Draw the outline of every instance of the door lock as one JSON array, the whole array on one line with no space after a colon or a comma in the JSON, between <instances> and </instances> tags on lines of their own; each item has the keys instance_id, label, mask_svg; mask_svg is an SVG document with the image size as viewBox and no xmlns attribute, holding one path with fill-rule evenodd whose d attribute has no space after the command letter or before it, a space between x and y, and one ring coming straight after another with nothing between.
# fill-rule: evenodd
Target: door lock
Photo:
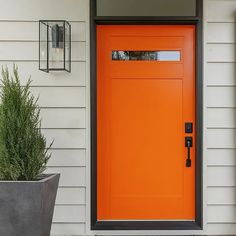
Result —
<instances>
[{"instance_id":1,"label":"door lock","mask_svg":"<svg viewBox=\"0 0 236 236\"><path fill-rule=\"evenodd\" d=\"M193 145L193 142L192 137L185 137L185 147L187 147L187 154L186 167L191 167L191 162L190 149Z\"/></svg>"},{"instance_id":2,"label":"door lock","mask_svg":"<svg viewBox=\"0 0 236 236\"><path fill-rule=\"evenodd\" d=\"M185 133L193 133L193 123L189 122L186 122L185 125Z\"/></svg>"}]
</instances>

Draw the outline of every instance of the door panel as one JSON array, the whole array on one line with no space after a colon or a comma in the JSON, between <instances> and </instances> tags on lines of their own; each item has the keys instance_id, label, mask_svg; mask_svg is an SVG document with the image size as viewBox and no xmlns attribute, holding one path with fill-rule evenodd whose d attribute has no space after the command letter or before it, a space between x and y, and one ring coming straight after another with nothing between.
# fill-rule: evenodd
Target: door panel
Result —
<instances>
[{"instance_id":1,"label":"door panel","mask_svg":"<svg viewBox=\"0 0 236 236\"><path fill-rule=\"evenodd\" d=\"M195 144L195 130L190 134L185 134L185 122L192 122L194 128L195 114L195 45L194 41L195 27L191 26L97 26L97 194L97 220L195 220L195 149L193 144L190 153L192 162L190 167L186 167L187 151L185 144L185 136L192 137ZM113 51L125 51L126 55L133 52L132 56L136 55L142 51L142 56L147 51L180 51L180 61L158 61L158 54L156 60L130 60L112 60Z\"/></svg>"}]
</instances>

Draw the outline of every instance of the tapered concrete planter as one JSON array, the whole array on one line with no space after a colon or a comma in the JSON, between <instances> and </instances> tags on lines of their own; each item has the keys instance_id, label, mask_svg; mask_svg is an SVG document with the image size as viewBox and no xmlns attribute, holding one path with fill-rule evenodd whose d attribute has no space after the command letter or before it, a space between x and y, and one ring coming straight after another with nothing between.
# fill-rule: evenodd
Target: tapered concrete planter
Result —
<instances>
[{"instance_id":1,"label":"tapered concrete planter","mask_svg":"<svg viewBox=\"0 0 236 236\"><path fill-rule=\"evenodd\" d=\"M51 175L47 175L42 179L38 181L0 181L0 236L50 236L51 225L53 214L59 179L60 175L58 174L53 174Z\"/></svg>"}]
</instances>

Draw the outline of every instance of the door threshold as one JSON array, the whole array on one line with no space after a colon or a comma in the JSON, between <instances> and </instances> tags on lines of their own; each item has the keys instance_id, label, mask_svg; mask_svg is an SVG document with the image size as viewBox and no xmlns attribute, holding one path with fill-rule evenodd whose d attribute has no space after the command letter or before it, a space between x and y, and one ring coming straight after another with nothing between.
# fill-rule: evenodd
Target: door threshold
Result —
<instances>
[{"instance_id":1,"label":"door threshold","mask_svg":"<svg viewBox=\"0 0 236 236\"><path fill-rule=\"evenodd\" d=\"M201 223L200 223L196 221L96 221L95 223L91 225L91 230L202 230Z\"/></svg>"},{"instance_id":2,"label":"door threshold","mask_svg":"<svg viewBox=\"0 0 236 236\"><path fill-rule=\"evenodd\" d=\"M195 220L181 219L175 220L177 219L171 219L165 220L167 219L159 220L139 220L133 219L129 220L123 219L119 219L121 220L100 220L103 222L121 222L119 221L126 222L151 222L149 221L154 222L174 222L172 221L177 222L175 221L180 222L195 222Z\"/></svg>"}]
</instances>

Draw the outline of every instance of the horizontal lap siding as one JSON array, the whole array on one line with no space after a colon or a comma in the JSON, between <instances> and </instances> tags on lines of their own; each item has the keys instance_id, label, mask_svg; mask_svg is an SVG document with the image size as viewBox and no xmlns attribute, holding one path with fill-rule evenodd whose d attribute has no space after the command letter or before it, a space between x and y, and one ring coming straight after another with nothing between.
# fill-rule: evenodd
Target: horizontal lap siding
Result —
<instances>
[{"instance_id":1,"label":"horizontal lap siding","mask_svg":"<svg viewBox=\"0 0 236 236\"><path fill-rule=\"evenodd\" d=\"M50 129L62 128L65 129L79 129L86 128L86 108L51 108L53 109L47 108L46 108L41 109L42 124L41 124L43 129L49 128Z\"/></svg>"},{"instance_id":2,"label":"horizontal lap siding","mask_svg":"<svg viewBox=\"0 0 236 236\"><path fill-rule=\"evenodd\" d=\"M51 232L53 232L53 236L65 236L69 235L71 236L84 235L85 229L85 225L82 221L82 223L54 223L52 226Z\"/></svg>"},{"instance_id":3,"label":"horizontal lap siding","mask_svg":"<svg viewBox=\"0 0 236 236\"><path fill-rule=\"evenodd\" d=\"M49 146L53 141L52 148L62 149L61 148L66 149L64 148L68 149L85 148L86 144L85 143L86 130L84 129L43 129L42 131L45 136L46 136Z\"/></svg>"},{"instance_id":4,"label":"horizontal lap siding","mask_svg":"<svg viewBox=\"0 0 236 236\"><path fill-rule=\"evenodd\" d=\"M236 230L236 49L235 45L236 41L236 0L207 0L205 6L205 40L205 57L206 61L205 68L205 82L206 86L205 93L205 100L206 112L205 116L206 124L206 136L205 140L207 149L205 153L207 160L207 217L207 232L210 234L235 234Z\"/></svg>"},{"instance_id":5,"label":"horizontal lap siding","mask_svg":"<svg viewBox=\"0 0 236 236\"><path fill-rule=\"evenodd\" d=\"M66 167L62 166L64 167L48 167L46 171L46 173L59 173L61 174L60 179L59 186L64 187L85 187L85 167L75 167L69 166L71 167Z\"/></svg>"},{"instance_id":6,"label":"horizontal lap siding","mask_svg":"<svg viewBox=\"0 0 236 236\"><path fill-rule=\"evenodd\" d=\"M208 86L235 86L236 84L234 68L236 67L236 63L222 63L212 62L208 62L207 66L205 69L206 73L206 77Z\"/></svg>"},{"instance_id":7,"label":"horizontal lap siding","mask_svg":"<svg viewBox=\"0 0 236 236\"><path fill-rule=\"evenodd\" d=\"M6 0L8 1L0 0L4 2L2 2L0 10L0 21L38 21L39 19L48 20L57 20L65 19L71 21L84 21L88 19L87 4L88 4L87 0L48 0L50 1L44 0L21 0L17 1L13 0Z\"/></svg>"},{"instance_id":8,"label":"horizontal lap siding","mask_svg":"<svg viewBox=\"0 0 236 236\"><path fill-rule=\"evenodd\" d=\"M30 61L35 61L37 62L39 57L38 52L38 42L16 41L2 41L0 45L0 61ZM85 61L85 42L72 42L71 45L71 52L72 62Z\"/></svg>"},{"instance_id":9,"label":"horizontal lap siding","mask_svg":"<svg viewBox=\"0 0 236 236\"><path fill-rule=\"evenodd\" d=\"M42 77L42 71L38 70L39 65L37 61L17 61L16 63L20 69L19 74L21 78L22 85L26 84L30 76L31 76L33 80L31 86L35 86L54 87L76 87L85 86L86 84L85 78L86 74L85 72L86 62L72 62L71 65L71 73L63 72L62 70L59 74L58 72L44 73ZM12 68L13 64L13 61L2 61L1 64L10 68Z\"/></svg>"},{"instance_id":10,"label":"horizontal lap siding","mask_svg":"<svg viewBox=\"0 0 236 236\"><path fill-rule=\"evenodd\" d=\"M221 149L217 148L208 148L207 153L208 162L208 166L236 166L236 157L235 159L236 153L236 149L229 149L225 148Z\"/></svg>"},{"instance_id":11,"label":"horizontal lap siding","mask_svg":"<svg viewBox=\"0 0 236 236\"><path fill-rule=\"evenodd\" d=\"M23 22L16 21L18 22L12 21L14 22L4 21L0 21L0 28L4 28L4 34L0 34L0 41L6 41L10 42L15 41L36 42L38 42L39 36L38 22L31 22L27 21ZM83 21L78 21L74 22L70 22L73 30L72 38L72 42L84 42L86 41L85 32L85 25ZM22 28L24 28L24 34L22 34ZM65 19L68 19L68 15L67 18Z\"/></svg>"},{"instance_id":12,"label":"horizontal lap siding","mask_svg":"<svg viewBox=\"0 0 236 236\"><path fill-rule=\"evenodd\" d=\"M210 128L236 128L235 117L236 112L236 108L226 107L228 108L215 108L211 107L211 108L207 110L206 116L207 122L207 127Z\"/></svg>"},{"instance_id":13,"label":"horizontal lap siding","mask_svg":"<svg viewBox=\"0 0 236 236\"><path fill-rule=\"evenodd\" d=\"M86 189L86 154L87 146L86 141L87 123L86 118L87 106L86 95L87 91L86 70L87 45L86 38L86 28L88 17L88 0L21 0L17 1L13 0L0 0L1 5L0 12L0 27L2 30L0 36L0 66L7 66L11 69L14 62L18 65L22 85L25 85L29 77L32 79L31 88L32 93L36 96L40 95L39 102L39 106L41 107L42 131L47 138L48 144L54 140L51 151L52 156L48 164L47 173L60 173L61 177L57 196L52 228L51 234L56 235L85 235ZM38 58L39 20L46 20L48 19L70 20L72 28L72 73L60 72L45 73L38 70Z\"/></svg>"},{"instance_id":14,"label":"horizontal lap siding","mask_svg":"<svg viewBox=\"0 0 236 236\"><path fill-rule=\"evenodd\" d=\"M66 166L71 167L69 166L76 167L84 167L86 162L86 152L85 148L77 149L63 149L59 148L61 149L51 149L50 151L52 154L52 156L48 163L48 166L53 167L64 166Z\"/></svg>"}]
</instances>

